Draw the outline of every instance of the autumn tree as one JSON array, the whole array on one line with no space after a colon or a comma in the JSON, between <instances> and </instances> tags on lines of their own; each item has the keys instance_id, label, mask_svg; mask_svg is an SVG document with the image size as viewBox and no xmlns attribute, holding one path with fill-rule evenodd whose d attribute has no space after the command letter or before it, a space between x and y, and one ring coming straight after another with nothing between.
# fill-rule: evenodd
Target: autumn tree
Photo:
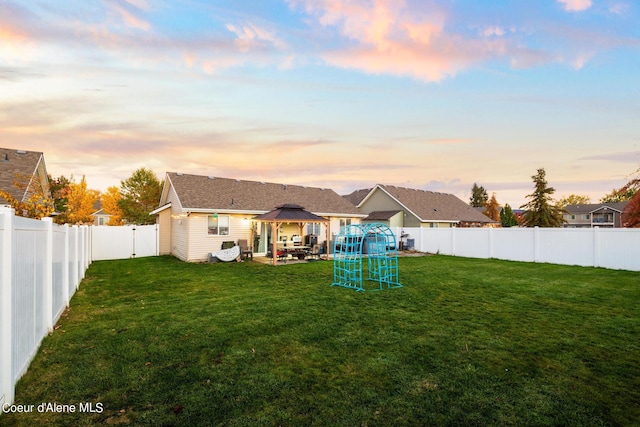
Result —
<instances>
[{"instance_id":1,"label":"autumn tree","mask_svg":"<svg viewBox=\"0 0 640 427\"><path fill-rule=\"evenodd\" d=\"M51 195L54 205L55 211L57 215L54 218L54 222L59 223L64 223L66 216L64 215L67 210L69 185L71 180L62 175L55 178L50 175L48 176ZM72 175L71 179L73 179Z\"/></svg>"},{"instance_id":2,"label":"autumn tree","mask_svg":"<svg viewBox=\"0 0 640 427\"><path fill-rule=\"evenodd\" d=\"M110 214L109 220L107 224L111 226L123 225L122 211L118 203L121 199L121 195L118 186L112 186L107 188L106 192L101 194L101 202L102 208L106 214Z\"/></svg>"},{"instance_id":3,"label":"autumn tree","mask_svg":"<svg viewBox=\"0 0 640 427\"><path fill-rule=\"evenodd\" d=\"M493 193L492 196L486 204L485 206L486 208L483 214L496 221L500 221L500 207L497 201L495 193Z\"/></svg>"},{"instance_id":4,"label":"autumn tree","mask_svg":"<svg viewBox=\"0 0 640 427\"><path fill-rule=\"evenodd\" d=\"M92 214L95 210L95 204L99 199L99 192L96 190L88 189L84 175L79 184L72 181L68 184L67 200L67 209L63 216L64 223L79 224L90 223L93 221Z\"/></svg>"},{"instance_id":5,"label":"autumn tree","mask_svg":"<svg viewBox=\"0 0 640 427\"><path fill-rule=\"evenodd\" d=\"M580 195L572 194L557 201L557 206L563 209L569 205L582 205L591 203L590 197L586 195Z\"/></svg>"},{"instance_id":6,"label":"autumn tree","mask_svg":"<svg viewBox=\"0 0 640 427\"><path fill-rule=\"evenodd\" d=\"M520 207L524 210L521 225L528 227L560 227L564 221L562 216L563 210L555 204L551 196L555 191L554 187L549 187L545 177L546 173L544 168L537 169L537 174L532 177L534 184L534 192L526 196L530 201Z\"/></svg>"},{"instance_id":7,"label":"autumn tree","mask_svg":"<svg viewBox=\"0 0 640 427\"><path fill-rule=\"evenodd\" d=\"M640 166L636 171L629 176L630 180L626 185L619 189L620 193L625 194L633 194L628 200L628 202L622 213L621 221L624 227L631 227L635 228L640 227Z\"/></svg>"},{"instance_id":8,"label":"autumn tree","mask_svg":"<svg viewBox=\"0 0 640 427\"><path fill-rule=\"evenodd\" d=\"M474 182L472 189L472 194L470 198L470 205L473 207L484 207L488 200L488 195L485 189L481 186L479 186Z\"/></svg>"},{"instance_id":9,"label":"autumn tree","mask_svg":"<svg viewBox=\"0 0 640 427\"><path fill-rule=\"evenodd\" d=\"M500 211L500 221L503 227L512 227L518 225L516 217L514 214L512 209L509 204L505 204L504 208Z\"/></svg>"},{"instance_id":10,"label":"autumn tree","mask_svg":"<svg viewBox=\"0 0 640 427\"><path fill-rule=\"evenodd\" d=\"M41 180L21 174L17 174L12 185L24 191L25 197L21 200L15 199L11 194L4 190L0 190L0 198L4 198L15 211L16 215L29 218L40 219L51 215L54 211L54 205L49 190Z\"/></svg>"},{"instance_id":11,"label":"autumn tree","mask_svg":"<svg viewBox=\"0 0 640 427\"><path fill-rule=\"evenodd\" d=\"M127 223L138 224L151 224L155 223L155 219L148 214L158 207L159 202L162 190L162 183L159 181L154 172L143 167L133 172L132 176L121 182L121 199L117 202L122 212L122 217Z\"/></svg>"}]
</instances>

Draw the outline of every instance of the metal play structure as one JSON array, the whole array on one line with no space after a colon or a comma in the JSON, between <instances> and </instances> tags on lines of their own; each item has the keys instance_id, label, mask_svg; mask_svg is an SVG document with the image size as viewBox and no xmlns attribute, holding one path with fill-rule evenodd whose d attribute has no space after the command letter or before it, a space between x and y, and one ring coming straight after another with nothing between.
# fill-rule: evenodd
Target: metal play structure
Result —
<instances>
[{"instance_id":1,"label":"metal play structure","mask_svg":"<svg viewBox=\"0 0 640 427\"><path fill-rule=\"evenodd\" d=\"M377 290L382 290L384 285L388 288L397 288L402 287L398 280L398 257L396 237L387 225L380 223L368 223L344 226L336 237L334 245L334 281L331 286L340 286L354 289L359 292L365 290L363 286L363 259L366 255L366 280L377 282L378 286Z\"/></svg>"}]
</instances>

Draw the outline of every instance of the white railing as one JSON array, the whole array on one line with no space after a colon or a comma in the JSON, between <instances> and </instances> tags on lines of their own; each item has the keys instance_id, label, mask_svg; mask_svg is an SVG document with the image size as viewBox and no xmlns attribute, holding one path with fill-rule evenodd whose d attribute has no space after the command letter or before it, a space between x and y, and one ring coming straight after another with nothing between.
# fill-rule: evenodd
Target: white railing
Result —
<instances>
[{"instance_id":1,"label":"white railing","mask_svg":"<svg viewBox=\"0 0 640 427\"><path fill-rule=\"evenodd\" d=\"M475 258L493 258L506 260L563 264L640 271L640 229L612 228L577 228L573 229L561 228L398 228L394 230L397 237L402 233L409 235L403 240L413 239L417 251Z\"/></svg>"},{"instance_id":2,"label":"white railing","mask_svg":"<svg viewBox=\"0 0 640 427\"><path fill-rule=\"evenodd\" d=\"M87 226L62 226L54 224L49 217L40 221L15 216L12 209L0 207L0 406L13 403L15 384L26 371L42 340L53 328L78 287L90 262L91 235Z\"/></svg>"}]
</instances>

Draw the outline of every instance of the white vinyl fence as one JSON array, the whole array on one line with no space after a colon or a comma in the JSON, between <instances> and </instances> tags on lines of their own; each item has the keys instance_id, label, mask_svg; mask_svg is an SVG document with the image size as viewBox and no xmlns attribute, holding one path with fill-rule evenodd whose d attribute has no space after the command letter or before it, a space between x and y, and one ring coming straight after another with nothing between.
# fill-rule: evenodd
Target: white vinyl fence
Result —
<instances>
[{"instance_id":1,"label":"white vinyl fence","mask_svg":"<svg viewBox=\"0 0 640 427\"><path fill-rule=\"evenodd\" d=\"M640 229L610 228L539 228L407 228L394 230L397 237L402 232L409 235L406 239L413 239L417 251L475 258L493 258L517 261L550 263L640 271Z\"/></svg>"},{"instance_id":2,"label":"white vinyl fence","mask_svg":"<svg viewBox=\"0 0 640 427\"><path fill-rule=\"evenodd\" d=\"M91 255L93 261L104 260L126 259L139 257L156 256L159 254L159 229L157 224L140 226L141 225L121 226L91 226L92 240L92 248Z\"/></svg>"},{"instance_id":3,"label":"white vinyl fence","mask_svg":"<svg viewBox=\"0 0 640 427\"><path fill-rule=\"evenodd\" d=\"M0 207L0 406L13 403L15 382L25 373L43 338L51 331L78 287L90 262L90 247L91 235L87 226L55 225L49 217L41 221L14 216L13 209Z\"/></svg>"}]
</instances>

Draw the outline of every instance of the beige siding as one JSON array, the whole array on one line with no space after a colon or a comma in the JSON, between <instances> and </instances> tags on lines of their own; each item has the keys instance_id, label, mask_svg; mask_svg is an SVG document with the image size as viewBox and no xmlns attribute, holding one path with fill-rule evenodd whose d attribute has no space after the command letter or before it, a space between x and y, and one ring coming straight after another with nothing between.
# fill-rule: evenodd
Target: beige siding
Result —
<instances>
[{"instance_id":1,"label":"beige siding","mask_svg":"<svg viewBox=\"0 0 640 427\"><path fill-rule=\"evenodd\" d=\"M159 228L159 255L166 255L171 254L171 232L172 228L171 225L172 221L171 216L171 209L166 209L158 214L157 221Z\"/></svg>"},{"instance_id":2,"label":"beige siding","mask_svg":"<svg viewBox=\"0 0 640 427\"><path fill-rule=\"evenodd\" d=\"M429 222L427 223L421 223L420 227L425 228L429 228L433 227L438 228L450 228L455 226L455 224L447 222ZM434 224L433 226L430 224Z\"/></svg>"},{"instance_id":3,"label":"beige siding","mask_svg":"<svg viewBox=\"0 0 640 427\"><path fill-rule=\"evenodd\" d=\"M188 258L187 241L187 222L188 218L186 214L182 212L178 198L173 187L171 187L165 203L171 203L170 214L170 253L185 262Z\"/></svg>"},{"instance_id":4,"label":"beige siding","mask_svg":"<svg viewBox=\"0 0 640 427\"><path fill-rule=\"evenodd\" d=\"M189 242L188 261L207 261L210 253L221 249L223 241L232 241L236 242L240 239L250 240L250 217L246 215L230 215L230 220L229 235L209 235L207 225L207 214L191 214L188 219L188 240Z\"/></svg>"}]
</instances>

